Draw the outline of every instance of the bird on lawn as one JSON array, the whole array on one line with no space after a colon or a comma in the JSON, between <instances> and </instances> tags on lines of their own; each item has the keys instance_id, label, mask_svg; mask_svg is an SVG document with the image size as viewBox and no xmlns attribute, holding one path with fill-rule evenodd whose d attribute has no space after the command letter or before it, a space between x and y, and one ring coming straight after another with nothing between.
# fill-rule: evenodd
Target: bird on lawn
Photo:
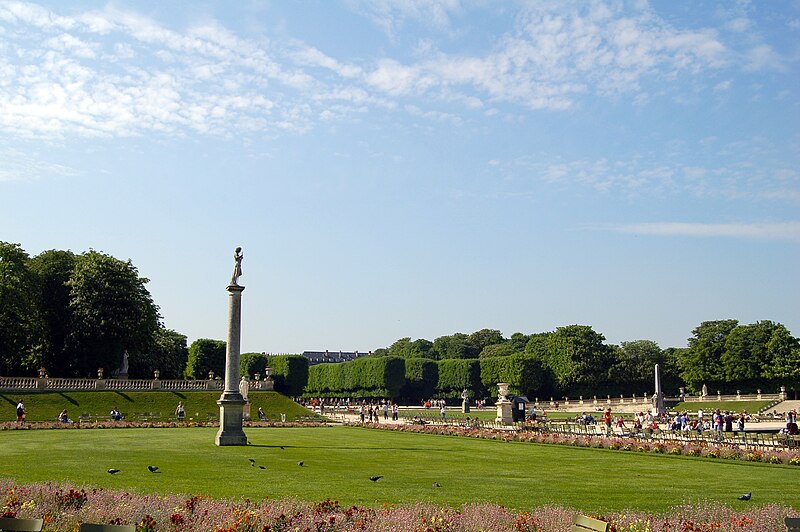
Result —
<instances>
[{"instance_id":1,"label":"bird on lawn","mask_svg":"<svg viewBox=\"0 0 800 532\"><path fill-rule=\"evenodd\" d=\"M750 500L752 495L751 491L747 493L742 495L737 498L740 500Z\"/></svg>"},{"instance_id":2,"label":"bird on lawn","mask_svg":"<svg viewBox=\"0 0 800 532\"><path fill-rule=\"evenodd\" d=\"M441 485L437 482L433 482L433 487L441 487Z\"/></svg>"},{"instance_id":3,"label":"bird on lawn","mask_svg":"<svg viewBox=\"0 0 800 532\"><path fill-rule=\"evenodd\" d=\"M256 460L251 458L248 459L251 465L251 466L255 466L256 464Z\"/></svg>"},{"instance_id":4,"label":"bird on lawn","mask_svg":"<svg viewBox=\"0 0 800 532\"><path fill-rule=\"evenodd\" d=\"M258 468L264 470L262 469L266 469L266 467L262 465L259 465Z\"/></svg>"},{"instance_id":5,"label":"bird on lawn","mask_svg":"<svg viewBox=\"0 0 800 532\"><path fill-rule=\"evenodd\" d=\"M370 479L368 480L374 481L372 482L376 482L381 478L383 478L383 476L372 476L368 478Z\"/></svg>"},{"instance_id":6,"label":"bird on lawn","mask_svg":"<svg viewBox=\"0 0 800 532\"><path fill-rule=\"evenodd\" d=\"M111 468L107 470L108 473L113 475L119 472L120 472L120 470L112 468Z\"/></svg>"},{"instance_id":7,"label":"bird on lawn","mask_svg":"<svg viewBox=\"0 0 800 532\"><path fill-rule=\"evenodd\" d=\"M149 472L155 473L157 472L159 468L158 466L150 465L148 467Z\"/></svg>"},{"instance_id":8,"label":"bird on lawn","mask_svg":"<svg viewBox=\"0 0 800 532\"><path fill-rule=\"evenodd\" d=\"M302 467L303 465L304 467L304 461L299 461L297 464Z\"/></svg>"}]
</instances>

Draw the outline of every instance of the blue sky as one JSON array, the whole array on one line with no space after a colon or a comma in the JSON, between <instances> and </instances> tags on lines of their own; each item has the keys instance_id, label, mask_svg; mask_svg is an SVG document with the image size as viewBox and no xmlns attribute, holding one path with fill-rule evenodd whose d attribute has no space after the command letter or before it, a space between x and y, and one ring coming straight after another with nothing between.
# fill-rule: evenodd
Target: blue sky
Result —
<instances>
[{"instance_id":1,"label":"blue sky","mask_svg":"<svg viewBox=\"0 0 800 532\"><path fill-rule=\"evenodd\" d=\"M294 2L0 2L0 240L20 243L32 256L46 249L99 250L133 262L144 276L167 325L189 336L225 339L228 284L235 246L243 246L243 351L372 350L406 336L416 339L496 327L505 334L543 332L574 323L591 325L612 343L649 338L663 347L681 347L701 321L734 318L746 323L769 318L800 332L800 1L529 2L386 0Z\"/></svg>"}]
</instances>

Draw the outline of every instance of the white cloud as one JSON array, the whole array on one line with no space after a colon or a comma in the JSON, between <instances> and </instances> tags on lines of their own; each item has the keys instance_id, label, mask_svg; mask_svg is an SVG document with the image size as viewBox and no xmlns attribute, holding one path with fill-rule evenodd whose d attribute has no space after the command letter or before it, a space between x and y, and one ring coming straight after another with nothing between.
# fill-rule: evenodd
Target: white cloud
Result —
<instances>
[{"instance_id":1,"label":"white cloud","mask_svg":"<svg viewBox=\"0 0 800 532\"><path fill-rule=\"evenodd\" d=\"M426 25L445 32L452 32L450 16L461 12L461 5L459 0L348 0L347 4L355 11L369 19L391 38L396 37L398 31L409 21Z\"/></svg>"},{"instance_id":2,"label":"white cloud","mask_svg":"<svg viewBox=\"0 0 800 532\"><path fill-rule=\"evenodd\" d=\"M770 223L684 223L677 222L647 223L616 225L600 225L593 228L604 230L633 234L664 236L670 236L743 238L747 239L768 240L786 240L795 241L800 240L800 222L794 221Z\"/></svg>"},{"instance_id":3,"label":"white cloud","mask_svg":"<svg viewBox=\"0 0 800 532\"><path fill-rule=\"evenodd\" d=\"M752 71L769 70L781 70L785 69L782 58L768 45L763 44L755 47L746 52L745 56L746 60L745 68Z\"/></svg>"}]
</instances>

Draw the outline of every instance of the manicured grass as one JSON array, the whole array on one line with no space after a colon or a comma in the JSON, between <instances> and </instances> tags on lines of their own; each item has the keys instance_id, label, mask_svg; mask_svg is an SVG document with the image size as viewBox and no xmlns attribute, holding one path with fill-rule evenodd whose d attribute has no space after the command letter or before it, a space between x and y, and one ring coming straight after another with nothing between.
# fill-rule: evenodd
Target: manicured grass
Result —
<instances>
[{"instance_id":1,"label":"manicured grass","mask_svg":"<svg viewBox=\"0 0 800 532\"><path fill-rule=\"evenodd\" d=\"M22 482L56 481L150 493L178 493L254 499L296 496L304 500L320 501L329 497L345 504L377 505L425 500L437 504L457 506L469 502L485 501L521 510L548 504L568 505L586 512L631 509L663 512L673 505L711 499L735 506L776 502L800 508L800 467L537 444L517 443L349 427L321 427L317 428L246 428L251 444L245 447L215 447L213 428L0 431L0 474ZM753 498L747 504L737 500L737 495L752 490ZM146 465L159 465L161 473L149 473ZM105 471L113 466L122 472L112 476ZM267 469L249 466L249 457ZM377 483L369 481L371 475L384 475Z\"/></svg>"},{"instance_id":2,"label":"manicured grass","mask_svg":"<svg viewBox=\"0 0 800 532\"><path fill-rule=\"evenodd\" d=\"M220 391L196 392L169 392L165 391L137 392L88 391L84 392L0 392L0 419L16 420L15 408L19 398L25 402L27 421L54 421L62 409L67 409L71 419L78 420L83 413L107 420L109 413L115 405L128 419L133 419L136 412L159 413L158 417L148 417L152 420L167 420L174 413L179 400L184 402L187 420L206 421L210 415L218 417L219 407L216 403L220 396ZM298 418L311 415L311 412L284 396L275 392L254 391L249 394L252 416L256 419L258 407L262 407L270 420L280 420L280 413L287 413L287 421L292 421Z\"/></svg>"},{"instance_id":3,"label":"manicured grass","mask_svg":"<svg viewBox=\"0 0 800 532\"><path fill-rule=\"evenodd\" d=\"M765 407L771 403L771 401L705 401L701 402L682 402L672 407L668 410L682 412L684 411L695 412L702 407L705 413L710 413L719 408L723 412L727 411L736 412L736 413L745 411L751 413L757 413L760 409Z\"/></svg>"}]
</instances>

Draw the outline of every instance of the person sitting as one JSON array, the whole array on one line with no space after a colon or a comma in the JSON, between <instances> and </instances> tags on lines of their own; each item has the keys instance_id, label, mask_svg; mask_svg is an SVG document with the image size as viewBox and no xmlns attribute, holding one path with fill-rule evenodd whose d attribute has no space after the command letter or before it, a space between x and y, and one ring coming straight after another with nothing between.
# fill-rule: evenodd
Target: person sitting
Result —
<instances>
[{"instance_id":1,"label":"person sitting","mask_svg":"<svg viewBox=\"0 0 800 532\"><path fill-rule=\"evenodd\" d=\"M115 407L111 410L110 414L110 418L114 421L118 421L122 420L122 415L116 407Z\"/></svg>"},{"instance_id":2,"label":"person sitting","mask_svg":"<svg viewBox=\"0 0 800 532\"><path fill-rule=\"evenodd\" d=\"M69 418L67 409L65 409L59 414L58 419L58 421L62 423L72 423L72 420L70 419Z\"/></svg>"},{"instance_id":3,"label":"person sitting","mask_svg":"<svg viewBox=\"0 0 800 532\"><path fill-rule=\"evenodd\" d=\"M261 407L259 407L258 410L258 417L260 421L265 421L267 420L266 415Z\"/></svg>"}]
</instances>

